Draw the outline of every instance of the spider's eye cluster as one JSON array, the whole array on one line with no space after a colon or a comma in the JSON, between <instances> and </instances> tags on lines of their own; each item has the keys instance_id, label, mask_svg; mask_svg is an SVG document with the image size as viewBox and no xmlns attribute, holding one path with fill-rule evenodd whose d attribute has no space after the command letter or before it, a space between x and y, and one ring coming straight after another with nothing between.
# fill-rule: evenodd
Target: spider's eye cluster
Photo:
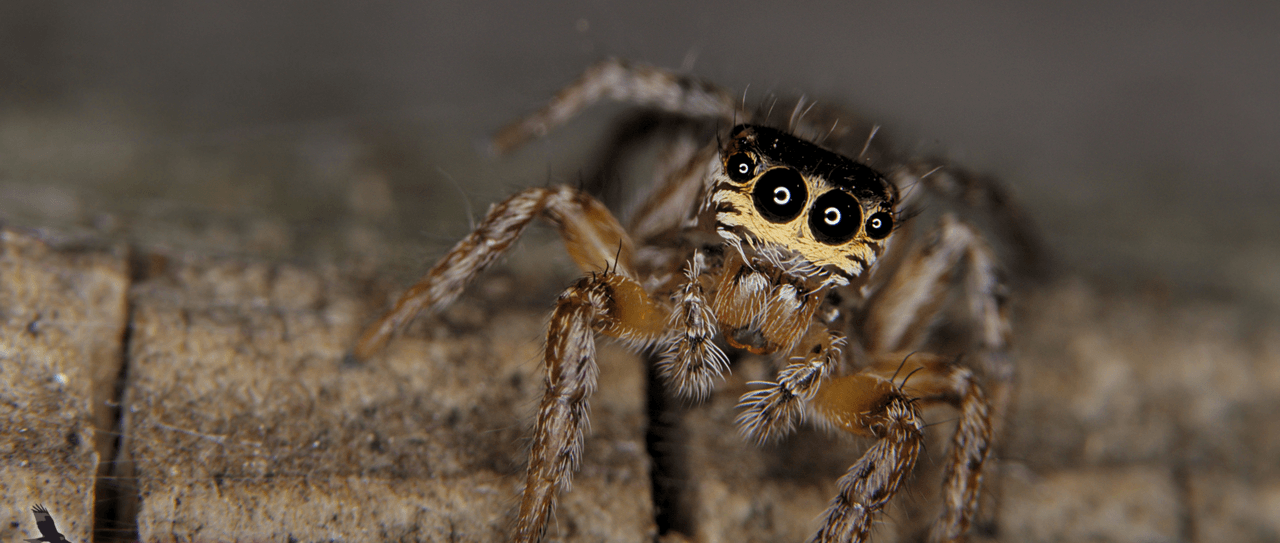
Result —
<instances>
[{"instance_id":1,"label":"spider's eye cluster","mask_svg":"<svg viewBox=\"0 0 1280 543\"><path fill-rule=\"evenodd\" d=\"M885 211L874 212L864 223L862 206L858 199L845 190L835 189L826 192L817 197L809 208L807 221L810 230L817 241L830 245L841 245L852 239L865 228L866 235L874 240L885 239L893 230L893 216ZM788 167L776 167L766 170L755 182L751 194L754 207L760 215L771 223L780 224L791 222L804 213L809 196L809 187L799 171ZM742 182L749 181L755 166L749 156L740 153L731 156L725 165L731 179Z\"/></svg>"},{"instance_id":2,"label":"spider's eye cluster","mask_svg":"<svg viewBox=\"0 0 1280 543\"><path fill-rule=\"evenodd\" d=\"M857 275L875 260L884 249L883 243L893 232L898 193L885 177L871 167L780 130L762 126L740 125L732 129L733 136L722 148L718 157L720 167L707 198L716 207L717 231L726 238L784 247L819 265L833 265L849 276Z\"/></svg>"}]
</instances>

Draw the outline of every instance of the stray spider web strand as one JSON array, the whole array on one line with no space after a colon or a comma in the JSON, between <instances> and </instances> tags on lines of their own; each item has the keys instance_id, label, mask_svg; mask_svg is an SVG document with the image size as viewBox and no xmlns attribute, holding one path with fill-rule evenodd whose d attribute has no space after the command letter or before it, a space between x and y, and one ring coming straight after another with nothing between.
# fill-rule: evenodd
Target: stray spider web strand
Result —
<instances>
[{"instance_id":1,"label":"stray spider web strand","mask_svg":"<svg viewBox=\"0 0 1280 543\"><path fill-rule=\"evenodd\" d=\"M871 144L874 138L880 129L880 124L875 124L877 125L873 125L872 129L864 143L864 145L859 154L857 159L862 160L868 151Z\"/></svg>"},{"instance_id":2,"label":"stray spider web strand","mask_svg":"<svg viewBox=\"0 0 1280 543\"><path fill-rule=\"evenodd\" d=\"M474 231L476 227L474 212L471 200L465 191L453 176L441 167L436 165L435 169L449 181L461 195L466 206L468 221L470 230Z\"/></svg>"}]
</instances>

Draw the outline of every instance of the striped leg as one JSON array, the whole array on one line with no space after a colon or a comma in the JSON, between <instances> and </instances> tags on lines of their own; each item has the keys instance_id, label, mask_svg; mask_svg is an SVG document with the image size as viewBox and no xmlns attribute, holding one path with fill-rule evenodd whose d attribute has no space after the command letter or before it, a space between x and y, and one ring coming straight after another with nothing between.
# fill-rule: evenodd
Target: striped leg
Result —
<instances>
[{"instance_id":1,"label":"striped leg","mask_svg":"<svg viewBox=\"0 0 1280 543\"><path fill-rule=\"evenodd\" d=\"M632 243L618 222L604 206L586 194L566 186L526 189L491 207L485 218L472 233L458 243L418 282L401 295L393 307L365 330L353 351L356 360L364 360L380 351L394 334L424 309L437 311L454 301L466 286L514 243L527 226L541 214L557 226L571 256L584 271L595 272L612 271L634 277L631 264Z\"/></svg>"}]
</instances>

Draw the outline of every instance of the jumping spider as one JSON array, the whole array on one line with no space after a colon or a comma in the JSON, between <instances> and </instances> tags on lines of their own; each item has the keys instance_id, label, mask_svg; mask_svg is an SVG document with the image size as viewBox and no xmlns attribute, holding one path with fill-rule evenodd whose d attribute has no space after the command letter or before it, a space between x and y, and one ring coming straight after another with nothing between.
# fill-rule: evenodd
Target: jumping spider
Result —
<instances>
[{"instance_id":1,"label":"jumping spider","mask_svg":"<svg viewBox=\"0 0 1280 543\"><path fill-rule=\"evenodd\" d=\"M670 121L670 129L636 130L607 151L616 155L633 152L627 140L655 139L664 152L657 162L656 186L624 227L605 205L584 190L563 186L525 189L492 206L481 223L363 333L352 354L359 360L375 355L398 329L424 310L440 311L515 241L538 215L556 225L573 260L586 274L561 294L549 322L545 345L546 391L537 416L524 491L512 540L539 541L581 457L589 400L596 387L595 336L603 333L655 354L663 380L682 397L703 399L730 365L716 338L735 348L775 357L780 367L775 381L763 383L740 399L739 427L745 436L759 442L785 437L801 419L876 440L842 477L814 542L864 542L876 517L914 467L922 447L922 407L945 404L960 412L944 466L942 511L928 536L935 541L963 541L976 513L984 465L1003 420L1013 376L1001 235L1018 243L1018 221L997 186L971 174L923 161L898 161L873 136L876 129L844 113L798 102L782 122L771 122L771 112L747 110L738 99L717 87L654 68L610 60L594 66L539 111L500 131L494 144L504 152L561 124L603 97L638 105ZM862 162L876 158L880 171Z\"/></svg>"}]
</instances>

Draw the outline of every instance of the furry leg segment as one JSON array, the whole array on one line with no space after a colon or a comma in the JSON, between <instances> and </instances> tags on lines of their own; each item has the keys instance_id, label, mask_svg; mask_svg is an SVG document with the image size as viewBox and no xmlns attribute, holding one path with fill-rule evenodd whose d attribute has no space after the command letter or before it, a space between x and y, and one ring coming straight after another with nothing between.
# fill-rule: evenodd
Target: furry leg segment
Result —
<instances>
[{"instance_id":1,"label":"furry leg segment","mask_svg":"<svg viewBox=\"0 0 1280 543\"><path fill-rule=\"evenodd\" d=\"M803 404L814 397L822 383L833 373L840 363L846 339L844 335L833 331L827 331L820 341L816 342L811 349L803 349L803 355L792 357L793 362L779 372L777 382L761 382L753 383L767 386L742 395L738 408L744 409L737 419L740 430L746 437L758 443L762 443L783 437L792 431L802 412Z\"/></svg>"},{"instance_id":2,"label":"furry leg segment","mask_svg":"<svg viewBox=\"0 0 1280 543\"><path fill-rule=\"evenodd\" d=\"M866 541L876 514L882 510L885 503L894 496L903 480L915 465L921 447L923 423L914 405L888 380L865 374L856 374L851 376L831 379L819 390L812 404L817 414L831 424L855 434L876 437L876 441L838 482L840 492L827 509L824 525L811 540L815 543L856 543Z\"/></svg>"},{"instance_id":3,"label":"furry leg segment","mask_svg":"<svg viewBox=\"0 0 1280 543\"><path fill-rule=\"evenodd\" d=\"M739 111L735 98L725 91L712 85L665 70L645 65L632 64L616 59L608 59L592 66L578 79L563 89L541 110L501 129L493 140L493 148L500 153L509 152L530 139L545 136L551 129L563 124L583 110L603 98L654 108L691 117L718 117L731 122Z\"/></svg>"},{"instance_id":4,"label":"furry leg segment","mask_svg":"<svg viewBox=\"0 0 1280 543\"><path fill-rule=\"evenodd\" d=\"M514 243L529 224L542 213L557 225L571 256L585 272L614 270L627 275L633 275L630 264L632 245L621 226L603 205L587 195L567 186L526 189L492 206L484 219L471 234L459 242L418 282L401 295L394 306L363 332L352 354L358 360L364 360L380 351L395 332L405 325L424 309L439 310L455 300L466 286Z\"/></svg>"},{"instance_id":5,"label":"furry leg segment","mask_svg":"<svg viewBox=\"0 0 1280 543\"><path fill-rule=\"evenodd\" d=\"M580 280L562 294L550 319L545 349L546 389L535 424L526 485L520 506L514 541L528 543L540 540L553 513L559 493L567 491L582 454L584 433L588 426L588 401L596 387L598 371L596 360L595 333L600 332L630 340L635 344L652 343L662 325L661 313L635 280L616 274L593 274Z\"/></svg>"},{"instance_id":6,"label":"furry leg segment","mask_svg":"<svg viewBox=\"0 0 1280 543\"><path fill-rule=\"evenodd\" d=\"M705 296L700 280L703 257L695 252L686 269L686 283L679 292L668 321L668 328L674 332L664 342L666 346L658 362L660 376L681 395L701 400L708 395L716 379L729 369L727 356L712 342L718 330L716 317Z\"/></svg>"},{"instance_id":7,"label":"furry leg segment","mask_svg":"<svg viewBox=\"0 0 1280 543\"><path fill-rule=\"evenodd\" d=\"M954 367L951 380L959 397L956 403L961 413L959 424L952 437L948 459L944 475L943 492L944 510L930 532L930 540L934 542L957 542L964 541L972 520L977 513L984 463L988 455L993 436L992 419L990 407L981 387L977 383L971 371L962 367Z\"/></svg>"},{"instance_id":8,"label":"furry leg segment","mask_svg":"<svg viewBox=\"0 0 1280 543\"><path fill-rule=\"evenodd\" d=\"M977 512L984 467L993 438L993 412L985 393L973 371L953 359L926 353L914 353L904 357L901 352L880 357L872 372L882 378L890 378L894 375L901 376L904 382L902 386L920 405L947 404L960 411L959 423L952 436L944 471L942 491L944 509L931 530L930 542L962 542Z\"/></svg>"}]
</instances>

